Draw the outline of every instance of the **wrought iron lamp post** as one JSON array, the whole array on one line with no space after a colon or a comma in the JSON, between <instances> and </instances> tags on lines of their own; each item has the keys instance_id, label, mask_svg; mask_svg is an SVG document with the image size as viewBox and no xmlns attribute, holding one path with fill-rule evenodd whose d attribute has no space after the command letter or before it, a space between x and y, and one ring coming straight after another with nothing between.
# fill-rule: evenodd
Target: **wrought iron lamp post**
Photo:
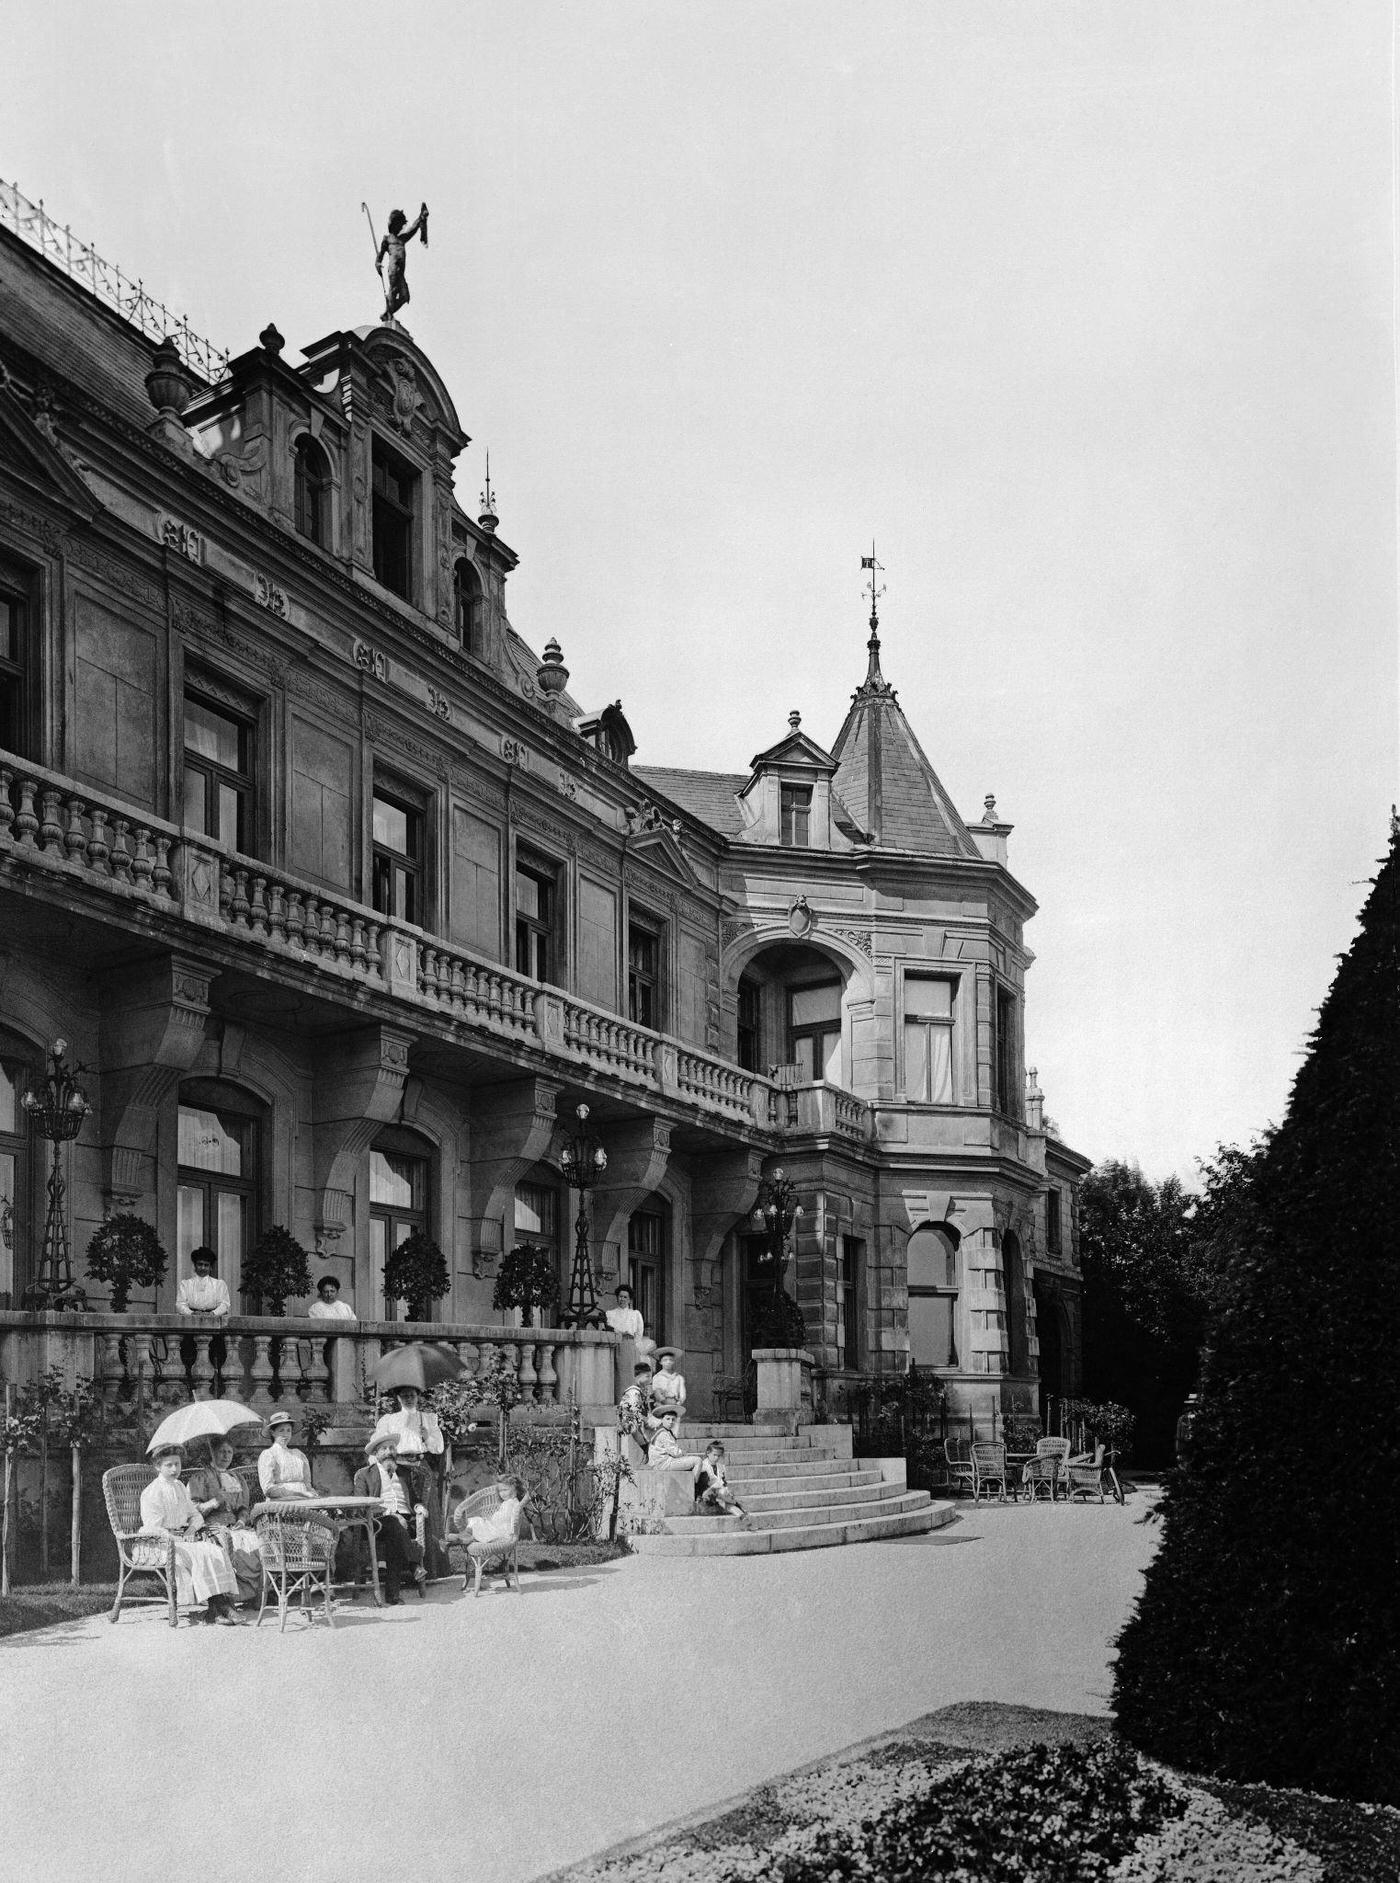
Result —
<instances>
[{"instance_id":1,"label":"wrought iron lamp post","mask_svg":"<svg viewBox=\"0 0 1400 1883\"><path fill-rule=\"evenodd\" d=\"M37 1309L67 1310L83 1307L87 1296L74 1282L67 1216L62 1146L77 1136L92 1106L76 1078L82 1067L69 1068L65 1062L66 1040L56 1039L50 1052L48 1071L42 1089L25 1091L20 1101L39 1137L52 1144L52 1160L47 1185L47 1206L40 1273L25 1293L25 1305Z\"/></svg>"},{"instance_id":2,"label":"wrought iron lamp post","mask_svg":"<svg viewBox=\"0 0 1400 1883\"><path fill-rule=\"evenodd\" d=\"M607 1168L607 1154L599 1139L586 1130L589 1106L581 1102L576 1108L577 1129L567 1135L559 1154L560 1169L565 1178L578 1192L578 1212L575 1223L575 1244L567 1307L562 1317L564 1327L602 1327L606 1325L605 1317L596 1300L589 1244L589 1224L586 1193Z\"/></svg>"},{"instance_id":3,"label":"wrought iron lamp post","mask_svg":"<svg viewBox=\"0 0 1400 1883\"><path fill-rule=\"evenodd\" d=\"M774 1280L775 1292L780 1292L786 1263L787 1238L794 1224L803 1214L797 1199L797 1186L778 1168L761 1182L752 1217L754 1224L764 1238L761 1260L775 1263Z\"/></svg>"}]
</instances>

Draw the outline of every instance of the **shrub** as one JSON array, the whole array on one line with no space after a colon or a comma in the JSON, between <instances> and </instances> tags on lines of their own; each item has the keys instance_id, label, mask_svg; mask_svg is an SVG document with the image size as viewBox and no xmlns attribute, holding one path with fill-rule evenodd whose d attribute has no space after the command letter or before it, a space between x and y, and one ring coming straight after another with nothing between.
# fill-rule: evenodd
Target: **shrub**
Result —
<instances>
[{"instance_id":1,"label":"shrub","mask_svg":"<svg viewBox=\"0 0 1400 1883\"><path fill-rule=\"evenodd\" d=\"M158 1286L168 1267L168 1257L153 1227L143 1219L131 1213L118 1213L107 1218L93 1234L87 1249L87 1273L91 1279L110 1286L112 1310L121 1314L127 1310L132 1289Z\"/></svg>"},{"instance_id":2,"label":"shrub","mask_svg":"<svg viewBox=\"0 0 1400 1883\"><path fill-rule=\"evenodd\" d=\"M503 1258L493 1291L492 1304L496 1310L523 1309L526 1325L543 1325L544 1321L534 1322L534 1311L556 1306L560 1298L560 1287L553 1250L542 1244L523 1243L515 1246Z\"/></svg>"},{"instance_id":3,"label":"shrub","mask_svg":"<svg viewBox=\"0 0 1400 1883\"><path fill-rule=\"evenodd\" d=\"M1400 1805L1400 1609L1395 1596L1400 1531L1400 1427L1394 1417L1394 1365L1400 1346L1400 1080L1400 834L1393 830L1391 846L1319 1018L1284 1121L1251 1180L1254 1240L1232 1256L1225 1298L1208 1330L1199 1405L1186 1464L1167 1481L1162 1543L1119 1645L1114 1700L1120 1731L1134 1743L1178 1765L1226 1776Z\"/></svg>"},{"instance_id":4,"label":"shrub","mask_svg":"<svg viewBox=\"0 0 1400 1883\"><path fill-rule=\"evenodd\" d=\"M412 1321L427 1321L434 1318L433 1310L435 1301L447 1295L450 1287L450 1278L446 1259L440 1247L421 1231L415 1229L387 1256L384 1269L384 1291L386 1300L406 1302L406 1318Z\"/></svg>"},{"instance_id":5,"label":"shrub","mask_svg":"<svg viewBox=\"0 0 1400 1883\"><path fill-rule=\"evenodd\" d=\"M308 1253L284 1226L274 1225L262 1235L243 1260L241 1288L246 1302L258 1304L263 1311L274 1317L284 1316L286 1299L308 1296L312 1286Z\"/></svg>"}]
</instances>

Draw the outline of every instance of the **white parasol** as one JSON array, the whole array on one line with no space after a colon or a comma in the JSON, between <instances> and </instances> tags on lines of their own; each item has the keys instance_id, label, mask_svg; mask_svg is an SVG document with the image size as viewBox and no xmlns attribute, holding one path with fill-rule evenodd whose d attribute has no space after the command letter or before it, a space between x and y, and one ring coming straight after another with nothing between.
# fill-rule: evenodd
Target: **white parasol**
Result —
<instances>
[{"instance_id":1,"label":"white parasol","mask_svg":"<svg viewBox=\"0 0 1400 1883\"><path fill-rule=\"evenodd\" d=\"M192 1402L171 1412L156 1429L147 1448L148 1454L163 1445L183 1445L197 1438L222 1436L240 1425L262 1423L261 1415L242 1403L227 1399L214 1399Z\"/></svg>"}]
</instances>

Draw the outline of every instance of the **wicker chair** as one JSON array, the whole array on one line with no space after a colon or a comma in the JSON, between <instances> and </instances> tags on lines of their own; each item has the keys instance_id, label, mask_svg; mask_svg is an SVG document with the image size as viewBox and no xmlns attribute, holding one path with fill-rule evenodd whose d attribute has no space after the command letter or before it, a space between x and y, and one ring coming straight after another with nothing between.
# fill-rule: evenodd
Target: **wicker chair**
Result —
<instances>
[{"instance_id":1,"label":"wicker chair","mask_svg":"<svg viewBox=\"0 0 1400 1883\"><path fill-rule=\"evenodd\" d=\"M1077 1495L1085 1497L1096 1495L1100 1504L1104 1503L1104 1460L1105 1448L1103 1443L1097 1443L1091 1458L1087 1453L1067 1460L1065 1466L1066 1497L1071 1503Z\"/></svg>"},{"instance_id":2,"label":"wicker chair","mask_svg":"<svg viewBox=\"0 0 1400 1883\"><path fill-rule=\"evenodd\" d=\"M970 1492L974 1491L974 1475L970 1441L965 1438L953 1437L944 1440L944 1453L948 1476L953 1486Z\"/></svg>"},{"instance_id":3,"label":"wicker chair","mask_svg":"<svg viewBox=\"0 0 1400 1883\"><path fill-rule=\"evenodd\" d=\"M160 1580L164 1594L133 1596L130 1601L148 1603L159 1601L167 1605L170 1627L177 1626L177 1590L174 1543L169 1537L141 1536L140 1496L156 1474L149 1462L112 1467L103 1474L102 1487L108 1518L118 1550L120 1573L116 1597L108 1620L115 1624L121 1611L128 1580L134 1575L153 1576Z\"/></svg>"},{"instance_id":4,"label":"wicker chair","mask_svg":"<svg viewBox=\"0 0 1400 1883\"><path fill-rule=\"evenodd\" d=\"M1063 1438L1042 1438L1037 1442L1036 1455L1023 1466L1022 1482L1031 1501L1044 1491L1051 1502L1055 1501L1057 1486L1064 1482L1064 1471L1070 1452L1070 1440Z\"/></svg>"},{"instance_id":5,"label":"wicker chair","mask_svg":"<svg viewBox=\"0 0 1400 1883\"><path fill-rule=\"evenodd\" d=\"M1000 1501L1004 1501L1010 1488L1005 1444L976 1441L971 1446L972 1486L974 1500L979 1502L984 1490L989 1492L991 1484L996 1484Z\"/></svg>"},{"instance_id":6,"label":"wicker chair","mask_svg":"<svg viewBox=\"0 0 1400 1883\"><path fill-rule=\"evenodd\" d=\"M322 1611L328 1626L333 1627L332 1586L338 1527L326 1511L298 1510L291 1500L284 1508L260 1513L255 1526L264 1573L263 1588L256 1626L260 1626L271 1588L278 1606L279 1632L284 1632L287 1609L293 1597L300 1595L303 1613L313 1622L316 1610L307 1603L308 1590L322 1595Z\"/></svg>"},{"instance_id":7,"label":"wicker chair","mask_svg":"<svg viewBox=\"0 0 1400 1883\"><path fill-rule=\"evenodd\" d=\"M491 1517L504 1502L509 1486L493 1483L465 1500L457 1511L455 1520L461 1527L458 1533L448 1539L448 1552L460 1551L463 1557L463 1590L465 1594L469 1574L475 1569L474 1595L479 1597L483 1569L500 1568L504 1570L508 1589L512 1570L515 1576L515 1589L520 1592L518 1553L523 1513L518 1513L510 1535L484 1543L471 1539L465 1525L471 1517Z\"/></svg>"}]
</instances>

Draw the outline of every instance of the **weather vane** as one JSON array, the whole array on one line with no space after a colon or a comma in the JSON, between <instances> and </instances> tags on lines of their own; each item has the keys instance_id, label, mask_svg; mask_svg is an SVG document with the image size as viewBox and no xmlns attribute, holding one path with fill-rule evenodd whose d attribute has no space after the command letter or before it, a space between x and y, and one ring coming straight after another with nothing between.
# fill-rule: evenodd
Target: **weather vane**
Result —
<instances>
[{"instance_id":1,"label":"weather vane","mask_svg":"<svg viewBox=\"0 0 1400 1883\"><path fill-rule=\"evenodd\" d=\"M870 625L873 635L878 629L877 601L886 592L884 585L878 583L878 576L884 572L884 566L878 563L876 557L874 540L870 556L861 558L862 571L869 571L869 584L862 592L869 594L871 604Z\"/></svg>"},{"instance_id":2,"label":"weather vane","mask_svg":"<svg viewBox=\"0 0 1400 1883\"><path fill-rule=\"evenodd\" d=\"M386 296L383 324L392 327L396 325L396 313L411 299L406 277L406 249L414 234L419 235L424 247L428 245L428 205L424 202L416 219L408 225L404 211L396 208L389 213L386 237L381 242L377 237L367 203L362 203L376 251L376 267L380 274Z\"/></svg>"}]
</instances>

